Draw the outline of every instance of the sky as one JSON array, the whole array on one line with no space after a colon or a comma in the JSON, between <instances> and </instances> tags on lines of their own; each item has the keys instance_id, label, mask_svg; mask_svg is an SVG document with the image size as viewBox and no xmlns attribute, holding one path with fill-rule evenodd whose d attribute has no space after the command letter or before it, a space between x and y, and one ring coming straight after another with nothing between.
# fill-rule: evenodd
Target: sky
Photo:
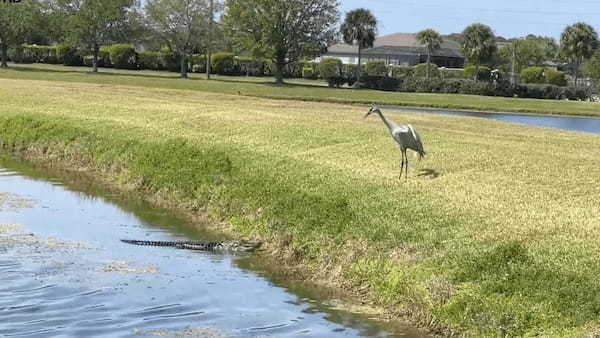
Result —
<instances>
[{"instance_id":1,"label":"sky","mask_svg":"<svg viewBox=\"0 0 600 338\"><path fill-rule=\"evenodd\" d=\"M576 22L584 22L590 25L600 32L600 0L448 0L339 0L341 5L342 22L346 12L358 8L366 8L371 10L379 22L379 36L394 33L412 33L428 28L434 29L442 34L458 33L472 23L479 22L490 26L496 35L508 38L514 38L533 34L553 37L558 40L565 27Z\"/></svg>"}]
</instances>

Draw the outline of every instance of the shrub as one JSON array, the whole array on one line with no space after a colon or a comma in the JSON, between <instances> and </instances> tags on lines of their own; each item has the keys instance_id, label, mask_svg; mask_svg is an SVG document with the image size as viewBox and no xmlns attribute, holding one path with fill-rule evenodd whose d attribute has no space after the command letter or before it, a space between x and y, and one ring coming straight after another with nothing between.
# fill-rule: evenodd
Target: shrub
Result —
<instances>
[{"instance_id":1,"label":"shrub","mask_svg":"<svg viewBox=\"0 0 600 338\"><path fill-rule=\"evenodd\" d=\"M436 64L430 63L431 64L423 63L415 66L414 67L414 76L417 77L426 77L427 75L427 69L429 68L430 75L432 78L436 78L440 76L440 72Z\"/></svg>"},{"instance_id":2,"label":"shrub","mask_svg":"<svg viewBox=\"0 0 600 338\"><path fill-rule=\"evenodd\" d=\"M304 67L312 67L316 77L318 73L317 64L315 63L309 63L301 61L298 62L290 63L285 66L284 69L284 77L291 78L301 78ZM275 65L272 66L275 67Z\"/></svg>"},{"instance_id":3,"label":"shrub","mask_svg":"<svg viewBox=\"0 0 600 338\"><path fill-rule=\"evenodd\" d=\"M83 57L83 61L85 66L92 67L93 65L93 55L87 55Z\"/></svg>"},{"instance_id":4,"label":"shrub","mask_svg":"<svg viewBox=\"0 0 600 338\"><path fill-rule=\"evenodd\" d=\"M388 75L388 70L386 65L384 61L370 61L366 63L365 67L365 71L367 75L372 76L379 76L383 77Z\"/></svg>"},{"instance_id":5,"label":"shrub","mask_svg":"<svg viewBox=\"0 0 600 338\"><path fill-rule=\"evenodd\" d=\"M566 74L563 72L558 71L546 70L544 73L544 78L546 83L557 86L565 86L567 85L567 81Z\"/></svg>"},{"instance_id":6,"label":"shrub","mask_svg":"<svg viewBox=\"0 0 600 338\"><path fill-rule=\"evenodd\" d=\"M357 76L358 72L358 65L354 64L344 64L342 67L342 76L346 77L347 78L354 78Z\"/></svg>"},{"instance_id":7,"label":"shrub","mask_svg":"<svg viewBox=\"0 0 600 338\"><path fill-rule=\"evenodd\" d=\"M440 71L440 75L445 79L461 79L465 77L463 69L451 69L445 68L443 69L439 69Z\"/></svg>"},{"instance_id":8,"label":"shrub","mask_svg":"<svg viewBox=\"0 0 600 338\"><path fill-rule=\"evenodd\" d=\"M79 53L76 47L67 45L61 45L57 47L57 55L58 61L67 66L83 66L83 59Z\"/></svg>"},{"instance_id":9,"label":"shrub","mask_svg":"<svg viewBox=\"0 0 600 338\"><path fill-rule=\"evenodd\" d=\"M191 62L192 72L197 73L206 73L206 56L203 54L193 54L190 59ZM212 69L212 65L211 63L211 67Z\"/></svg>"},{"instance_id":10,"label":"shrub","mask_svg":"<svg viewBox=\"0 0 600 338\"><path fill-rule=\"evenodd\" d=\"M113 66L110 59L110 48L106 47L108 48L100 48L98 56L99 56L98 65L100 67L113 67Z\"/></svg>"},{"instance_id":11,"label":"shrub","mask_svg":"<svg viewBox=\"0 0 600 338\"><path fill-rule=\"evenodd\" d=\"M304 67L302 73L302 78L307 79L315 79L316 77L314 71L312 67Z\"/></svg>"},{"instance_id":12,"label":"shrub","mask_svg":"<svg viewBox=\"0 0 600 338\"><path fill-rule=\"evenodd\" d=\"M239 68L239 72L247 76L264 76L264 62L260 61L253 57L247 57L239 56L235 58Z\"/></svg>"},{"instance_id":13,"label":"shrub","mask_svg":"<svg viewBox=\"0 0 600 338\"><path fill-rule=\"evenodd\" d=\"M395 78L402 79L408 77L413 76L414 72L414 68L409 66L390 66L391 76Z\"/></svg>"},{"instance_id":14,"label":"shrub","mask_svg":"<svg viewBox=\"0 0 600 338\"><path fill-rule=\"evenodd\" d=\"M393 91L397 90L400 84L400 80L391 77L383 76L372 76L368 75L366 76L362 76L360 80L359 87L361 88L365 88L379 90L389 91Z\"/></svg>"},{"instance_id":15,"label":"shrub","mask_svg":"<svg viewBox=\"0 0 600 338\"><path fill-rule=\"evenodd\" d=\"M27 61L24 54L24 50L22 46L16 46L14 47L9 49L8 52L8 56L9 60L15 63L26 63Z\"/></svg>"},{"instance_id":16,"label":"shrub","mask_svg":"<svg viewBox=\"0 0 600 338\"><path fill-rule=\"evenodd\" d=\"M126 44L115 44L110 47L110 59L114 67L120 69L137 69L136 60L136 54L135 50L132 45Z\"/></svg>"},{"instance_id":17,"label":"shrub","mask_svg":"<svg viewBox=\"0 0 600 338\"><path fill-rule=\"evenodd\" d=\"M528 67L521 70L520 75L521 79L526 83L530 83L539 84L544 83L545 80L544 75L544 68L540 67Z\"/></svg>"},{"instance_id":18,"label":"shrub","mask_svg":"<svg viewBox=\"0 0 600 338\"><path fill-rule=\"evenodd\" d=\"M179 57L172 51L167 47L163 47L160 51L160 64L161 70L166 70L174 72L179 72L180 68Z\"/></svg>"},{"instance_id":19,"label":"shrub","mask_svg":"<svg viewBox=\"0 0 600 338\"><path fill-rule=\"evenodd\" d=\"M478 82L468 79L449 79L443 80L437 79L415 78L406 78L401 81L398 91L409 92L438 93L444 93L478 95L528 98L545 99L589 100L592 96L592 92L590 88L562 87L552 85L534 84L513 86L507 81L500 81L494 84L489 82Z\"/></svg>"},{"instance_id":20,"label":"shrub","mask_svg":"<svg viewBox=\"0 0 600 338\"><path fill-rule=\"evenodd\" d=\"M334 88L339 88L345 84L348 80L347 78L340 76L333 76L328 78L327 77L328 86Z\"/></svg>"},{"instance_id":21,"label":"shrub","mask_svg":"<svg viewBox=\"0 0 600 338\"><path fill-rule=\"evenodd\" d=\"M235 75L235 71L234 54L232 53L226 53L222 52L213 54L211 59L213 72L222 75Z\"/></svg>"},{"instance_id":22,"label":"shrub","mask_svg":"<svg viewBox=\"0 0 600 338\"><path fill-rule=\"evenodd\" d=\"M14 62L33 63L49 63L54 64L59 63L56 53L57 53L57 46L46 46L30 45L24 44L11 50L10 54Z\"/></svg>"},{"instance_id":23,"label":"shrub","mask_svg":"<svg viewBox=\"0 0 600 338\"><path fill-rule=\"evenodd\" d=\"M341 73L343 64L341 60L336 58L325 58L320 61L318 68L320 77L326 80L332 77L337 77L341 76Z\"/></svg>"},{"instance_id":24,"label":"shrub","mask_svg":"<svg viewBox=\"0 0 600 338\"><path fill-rule=\"evenodd\" d=\"M491 71L489 67L485 66L479 66L478 69L477 80L482 81L490 81L490 77ZM468 79L473 79L475 74L475 66L469 66L464 69L464 77Z\"/></svg>"},{"instance_id":25,"label":"shrub","mask_svg":"<svg viewBox=\"0 0 600 338\"><path fill-rule=\"evenodd\" d=\"M161 62L162 60L160 52L144 51L140 51L137 58L139 70L140 69L159 70L163 68Z\"/></svg>"}]
</instances>

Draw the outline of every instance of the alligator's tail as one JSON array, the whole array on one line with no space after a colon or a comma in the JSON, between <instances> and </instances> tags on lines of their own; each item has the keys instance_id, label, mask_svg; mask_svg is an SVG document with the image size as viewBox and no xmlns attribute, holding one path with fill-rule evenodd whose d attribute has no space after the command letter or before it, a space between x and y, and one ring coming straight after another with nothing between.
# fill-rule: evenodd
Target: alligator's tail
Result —
<instances>
[{"instance_id":1,"label":"alligator's tail","mask_svg":"<svg viewBox=\"0 0 600 338\"><path fill-rule=\"evenodd\" d=\"M153 241L137 240L121 239L122 242L130 244L148 246L160 246L179 247L183 245L189 244L193 244L193 242L189 241Z\"/></svg>"}]
</instances>

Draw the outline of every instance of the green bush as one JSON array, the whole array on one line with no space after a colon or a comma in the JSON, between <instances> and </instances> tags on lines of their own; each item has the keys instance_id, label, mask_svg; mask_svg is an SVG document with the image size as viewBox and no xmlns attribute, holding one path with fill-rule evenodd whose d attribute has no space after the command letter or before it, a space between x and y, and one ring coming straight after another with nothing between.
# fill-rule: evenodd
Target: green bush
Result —
<instances>
[{"instance_id":1,"label":"green bush","mask_svg":"<svg viewBox=\"0 0 600 338\"><path fill-rule=\"evenodd\" d=\"M162 60L160 52L146 51L140 51L137 56L137 60L139 69L150 70L159 70L163 68L161 62Z\"/></svg>"},{"instance_id":2,"label":"green bush","mask_svg":"<svg viewBox=\"0 0 600 338\"><path fill-rule=\"evenodd\" d=\"M523 82L530 84L540 84L545 82L544 72L544 68L535 66L533 67L528 67L523 69L520 73L521 78Z\"/></svg>"},{"instance_id":3,"label":"green bush","mask_svg":"<svg viewBox=\"0 0 600 338\"><path fill-rule=\"evenodd\" d=\"M428 64L426 63L422 63L415 66L414 67L414 76L417 77L427 77L427 71L429 67L430 77L434 78L438 78L440 76L440 72L437 65L433 63Z\"/></svg>"},{"instance_id":4,"label":"green bush","mask_svg":"<svg viewBox=\"0 0 600 338\"><path fill-rule=\"evenodd\" d=\"M414 72L414 68L409 66L390 66L391 74L391 76L395 78L402 79L408 77L413 76Z\"/></svg>"},{"instance_id":5,"label":"green bush","mask_svg":"<svg viewBox=\"0 0 600 338\"><path fill-rule=\"evenodd\" d=\"M485 66L479 66L478 69L477 80L482 81L490 81L490 78L491 70L489 67ZM475 74L475 66L469 66L464 69L464 77L467 79L473 79Z\"/></svg>"},{"instance_id":6,"label":"green bush","mask_svg":"<svg viewBox=\"0 0 600 338\"><path fill-rule=\"evenodd\" d=\"M332 77L336 77L341 76L341 73L343 64L341 60L336 58L325 58L320 61L318 69L319 69L319 73L320 77L326 80Z\"/></svg>"},{"instance_id":7,"label":"green bush","mask_svg":"<svg viewBox=\"0 0 600 338\"><path fill-rule=\"evenodd\" d=\"M67 45L58 45L56 51L57 49L57 55L58 61L67 66L83 66L83 58L79 53L76 47Z\"/></svg>"},{"instance_id":8,"label":"green bush","mask_svg":"<svg viewBox=\"0 0 600 338\"><path fill-rule=\"evenodd\" d=\"M235 65L235 57L233 53L226 53L222 52L213 54L211 59L213 72L222 75L235 75L236 68Z\"/></svg>"},{"instance_id":9,"label":"green bush","mask_svg":"<svg viewBox=\"0 0 600 338\"><path fill-rule=\"evenodd\" d=\"M238 56L236 59L238 66L240 74L248 76L264 76L264 63L260 61L253 57Z\"/></svg>"},{"instance_id":10,"label":"green bush","mask_svg":"<svg viewBox=\"0 0 600 338\"><path fill-rule=\"evenodd\" d=\"M12 50L12 55L14 60L17 60L13 62L36 63L44 63L55 64L59 63L57 55L57 46L46 46L30 45L24 44L17 47Z\"/></svg>"},{"instance_id":11,"label":"green bush","mask_svg":"<svg viewBox=\"0 0 600 338\"><path fill-rule=\"evenodd\" d=\"M463 69L455 69L443 68L445 69L440 69L440 75L445 79L461 79L465 77Z\"/></svg>"},{"instance_id":12,"label":"green bush","mask_svg":"<svg viewBox=\"0 0 600 338\"><path fill-rule=\"evenodd\" d=\"M128 44L115 44L110 47L110 58L111 62L115 68L120 69L137 69L136 57L136 53L133 46Z\"/></svg>"},{"instance_id":13,"label":"green bush","mask_svg":"<svg viewBox=\"0 0 600 338\"><path fill-rule=\"evenodd\" d=\"M558 71L546 70L544 73L544 79L546 83L557 86L566 86L568 82L567 81L566 73Z\"/></svg>"},{"instance_id":14,"label":"green bush","mask_svg":"<svg viewBox=\"0 0 600 338\"><path fill-rule=\"evenodd\" d=\"M383 76L373 76L367 75L365 76L361 76L359 85L357 86L360 88L365 88L369 89L389 91L393 91L397 90L400 84L400 80L391 77Z\"/></svg>"},{"instance_id":15,"label":"green bush","mask_svg":"<svg viewBox=\"0 0 600 338\"><path fill-rule=\"evenodd\" d=\"M23 47L19 45L9 49L8 52L8 56L9 60L15 63L30 63L33 61L29 61L27 58Z\"/></svg>"},{"instance_id":16,"label":"green bush","mask_svg":"<svg viewBox=\"0 0 600 338\"><path fill-rule=\"evenodd\" d=\"M113 66L110 59L110 48L106 47L107 48L100 48L98 55L99 56L98 65L100 67L113 67Z\"/></svg>"},{"instance_id":17,"label":"green bush","mask_svg":"<svg viewBox=\"0 0 600 338\"><path fill-rule=\"evenodd\" d=\"M384 61L371 61L367 62L364 69L367 75L372 76L387 76L388 74L388 70L386 65Z\"/></svg>"},{"instance_id":18,"label":"green bush","mask_svg":"<svg viewBox=\"0 0 600 338\"><path fill-rule=\"evenodd\" d=\"M348 79L344 77L340 76L334 76L327 78L328 86L332 88L339 88L349 81L348 80Z\"/></svg>"},{"instance_id":19,"label":"green bush","mask_svg":"<svg viewBox=\"0 0 600 338\"><path fill-rule=\"evenodd\" d=\"M342 67L342 76L346 77L347 78L354 78L357 76L358 72L358 65L354 64L344 64Z\"/></svg>"},{"instance_id":20,"label":"green bush","mask_svg":"<svg viewBox=\"0 0 600 338\"><path fill-rule=\"evenodd\" d=\"M512 85L507 81L501 81L494 83L480 81L476 82L471 79L444 79L446 80L419 78L406 78L402 80L397 90L404 92L437 93L465 94L474 95L513 97L543 99L551 99L588 100L592 94L590 88L561 87L552 85L541 85L537 84L525 85Z\"/></svg>"},{"instance_id":21,"label":"green bush","mask_svg":"<svg viewBox=\"0 0 600 338\"><path fill-rule=\"evenodd\" d=\"M160 51L160 55L161 61L160 59L161 70L166 70L174 72L179 72L180 68L179 57L172 51L167 47L163 47Z\"/></svg>"},{"instance_id":22,"label":"green bush","mask_svg":"<svg viewBox=\"0 0 600 338\"><path fill-rule=\"evenodd\" d=\"M83 61L85 66L92 67L93 65L93 55L87 55L83 57Z\"/></svg>"},{"instance_id":23,"label":"green bush","mask_svg":"<svg viewBox=\"0 0 600 338\"><path fill-rule=\"evenodd\" d=\"M193 54L190 59L192 70L192 72L197 73L206 73L206 56L203 54Z\"/></svg>"},{"instance_id":24,"label":"green bush","mask_svg":"<svg viewBox=\"0 0 600 338\"><path fill-rule=\"evenodd\" d=\"M318 75L318 70L315 63L314 67L312 63L300 61L299 62L295 62L287 64L284 69L284 76L290 78L301 78L302 76L302 72L304 67L308 66L312 66L313 70L314 70L316 75Z\"/></svg>"},{"instance_id":25,"label":"green bush","mask_svg":"<svg viewBox=\"0 0 600 338\"><path fill-rule=\"evenodd\" d=\"M302 77L305 79L316 79L315 73L313 68L311 67L304 67L302 73Z\"/></svg>"}]
</instances>

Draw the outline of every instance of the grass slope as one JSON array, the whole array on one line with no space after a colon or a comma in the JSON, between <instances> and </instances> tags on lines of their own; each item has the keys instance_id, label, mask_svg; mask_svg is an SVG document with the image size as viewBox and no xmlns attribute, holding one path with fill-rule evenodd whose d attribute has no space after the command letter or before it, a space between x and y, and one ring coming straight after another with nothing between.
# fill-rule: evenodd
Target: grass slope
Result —
<instances>
[{"instance_id":1,"label":"grass slope","mask_svg":"<svg viewBox=\"0 0 600 338\"><path fill-rule=\"evenodd\" d=\"M191 210L205 210L230 222L239 232L261 237L320 277L365 290L369 298L392 309L472 335L485 336L543 335L568 336L583 334L600 328L600 258L597 253L600 236L600 137L508 124L479 119L421 114L388 113L389 118L415 126L423 137L428 156L423 162L412 161L408 180L398 181L400 154L381 122L374 118L363 120L364 108L343 105L266 99L197 91L24 80L0 80L0 141L7 151L37 153L49 161L104 170L124 185L171 200ZM121 83L123 77L96 76Z\"/></svg>"},{"instance_id":2,"label":"grass slope","mask_svg":"<svg viewBox=\"0 0 600 338\"><path fill-rule=\"evenodd\" d=\"M0 78L4 78L94 83L162 88L198 90L208 92L278 99L288 99L336 103L391 105L489 111L588 116L600 116L600 107L598 103L492 97L472 95L408 93L390 92L367 90L335 89L323 87L324 82L298 79L291 80L287 86L279 87L267 82L271 78L255 78L216 76L216 80L209 81L203 80L203 75L191 74L191 78L187 80L178 79L176 73L147 71L134 71L107 69L95 74L89 73L89 68L81 67L69 67L49 65L29 65L0 70Z\"/></svg>"}]
</instances>

